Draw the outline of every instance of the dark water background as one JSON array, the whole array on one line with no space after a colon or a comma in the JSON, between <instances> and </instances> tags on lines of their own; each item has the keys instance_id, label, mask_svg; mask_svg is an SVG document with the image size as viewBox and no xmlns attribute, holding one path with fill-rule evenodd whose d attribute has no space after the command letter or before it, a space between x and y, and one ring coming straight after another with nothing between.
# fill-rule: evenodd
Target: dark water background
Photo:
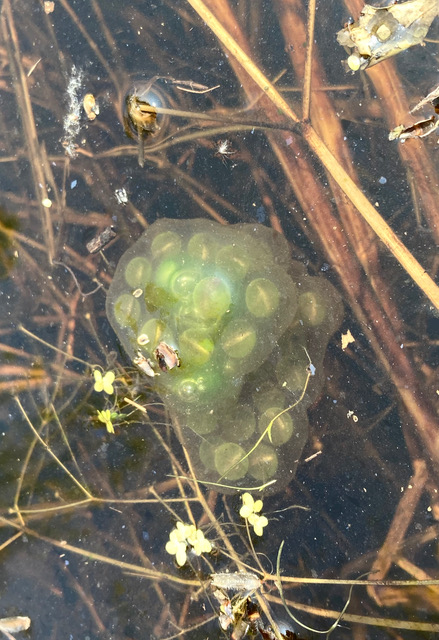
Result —
<instances>
[{"instance_id":1,"label":"dark water background","mask_svg":"<svg viewBox=\"0 0 439 640\"><path fill-rule=\"evenodd\" d=\"M350 579L368 571L389 530L395 510L412 475L413 451L407 445L414 427L390 379L374 353L368 331L358 320L319 238L286 179L263 130L221 130L208 134L193 122L187 139L154 152L160 137L146 148L145 168L138 167L136 142L125 137L122 121L124 98L129 87L158 75L220 87L208 94L183 93L161 80L158 85L174 108L200 113L215 108L238 119L248 114L248 101L216 38L185 2L59 2L48 16L40 3L14 2L3 6L3 28L12 15L18 40L2 38L0 77L0 261L4 271L0 286L0 515L21 524L11 511L21 471L25 468L19 507L62 505L85 497L38 442L33 449L31 430L13 395L18 397L30 421L61 460L100 498L146 497L143 487L168 481L172 468L150 425L137 418L110 436L96 418L96 408L104 408L102 395L94 394L90 369L22 332L21 325L52 346L105 369L117 362L131 373L131 383L143 403L156 401L136 377L105 317L105 292L121 253L157 218L221 217L226 222L276 223L274 211L296 259L303 261L312 273L324 273L339 290L345 305L345 319L329 345L325 365L327 383L319 401L309 410L310 434L298 471L288 490L266 499L263 511L271 520L263 539L255 541L266 571L272 571L280 541L285 540L283 575ZM0 616L29 615L32 621L29 638L132 638L167 637L179 631L168 619L189 628L211 614L211 606L204 592L190 602L187 588L126 575L118 567L67 551L28 533L7 544L15 530L1 521ZM409 172L400 159L397 146L387 140L388 126L367 74L346 75L339 61L346 56L334 37L350 14L340 1L317 2L315 42L364 192L431 275L437 268L436 246L424 217L416 219ZM96 505L23 516L27 526L43 537L167 573L192 578L191 569L178 570L163 549L175 520L162 504ZM379 245L382 271L403 323L401 341L432 402L437 389L438 319L431 305L393 258ZM250 1L231 3L248 38L252 55L270 79L285 71L277 85L294 108L300 112L300 85L289 60L288 52L274 4ZM405 557L433 578L437 577L437 551L433 477L430 488L420 499L406 533ZM350 613L438 622L438 593L412 589L402 605L378 608L362 587L354 590ZM412 105L436 84L438 65L436 41L399 55L395 66ZM77 98L92 91L101 111L93 123L80 111L77 157L68 158L62 146L72 78L78 77ZM17 58L23 66L38 138L36 148L45 159L50 210L40 206L44 195L26 129L30 125L24 97L13 78L18 76ZM348 594L347 587L313 585L291 591L292 600L340 611ZM367 628L366 635L347 621L333 635L338 638L434 637L426 633ZM85 244L111 223L117 227L118 238L102 255L88 256ZM184 458L160 405L149 416L182 463ZM218 497L215 513L220 522L239 521L239 497ZM188 119L162 120L160 136L181 136ZM324 170L310 153L306 159L318 176L330 202L337 208ZM236 153L224 161L216 155L215 143L227 138ZM202 638L222 635L216 621L187 635ZM73 464L53 413L55 409L78 463L81 476ZM84 293L103 285L95 294L83 298L69 272L49 258L70 265ZM434 163L438 154L435 134L423 142ZM349 329L356 342L342 352L339 337ZM328 621L300 615L309 625L327 629ZM222 557L214 562L215 570L235 569ZM129 203L119 204L114 191L125 189ZM390 578L410 578L404 571L393 568ZM288 620L280 606L274 609L276 620ZM177 497L177 490L163 488L163 497ZM428 36L437 40L439 29L435 22ZM296 633L313 637L289 622ZM309 508L282 511L293 504ZM431 177L432 190L438 189L435 175ZM29 78L25 74L42 58ZM265 115L253 107L255 119ZM233 532L238 550L243 544ZM183 508L172 506L185 519Z\"/></svg>"}]
</instances>

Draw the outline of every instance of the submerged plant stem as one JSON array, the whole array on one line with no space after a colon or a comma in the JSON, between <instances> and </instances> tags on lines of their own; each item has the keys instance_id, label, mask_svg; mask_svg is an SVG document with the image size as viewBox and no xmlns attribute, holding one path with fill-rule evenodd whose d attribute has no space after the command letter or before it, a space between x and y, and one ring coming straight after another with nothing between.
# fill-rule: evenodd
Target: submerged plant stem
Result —
<instances>
[{"instance_id":1,"label":"submerged plant stem","mask_svg":"<svg viewBox=\"0 0 439 640\"><path fill-rule=\"evenodd\" d=\"M346 195L382 241L435 306L439 310L439 288L425 270L412 255L364 195L319 137L310 123L304 122L302 126L302 134L310 147ZM207 7L202 0L186 0L212 30L218 38L242 66L270 100L275 104L279 111L295 123L299 123L299 119L289 105L251 59L243 50Z\"/></svg>"}]
</instances>

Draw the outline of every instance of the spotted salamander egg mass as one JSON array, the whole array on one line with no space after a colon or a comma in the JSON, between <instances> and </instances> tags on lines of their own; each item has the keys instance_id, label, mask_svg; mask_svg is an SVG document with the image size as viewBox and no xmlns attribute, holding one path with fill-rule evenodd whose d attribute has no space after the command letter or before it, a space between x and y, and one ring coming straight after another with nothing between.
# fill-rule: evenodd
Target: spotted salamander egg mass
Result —
<instances>
[{"instance_id":1,"label":"spotted salamander egg mass","mask_svg":"<svg viewBox=\"0 0 439 640\"><path fill-rule=\"evenodd\" d=\"M107 315L118 337L135 364L145 373L171 413L178 419L199 480L253 488L276 478L275 490L286 484L293 476L308 434L307 408L318 396L324 380L323 360L328 340L341 321L342 307L339 295L326 279L309 275L301 263L291 260L289 245L282 235L269 228L255 224L222 225L205 220L174 220L162 219L151 225L120 260L107 296ZM271 438L266 435L251 454L246 456L275 417L303 395L299 404L276 419L271 426ZM308 353L316 374L308 378L309 362Z\"/></svg>"}]
</instances>

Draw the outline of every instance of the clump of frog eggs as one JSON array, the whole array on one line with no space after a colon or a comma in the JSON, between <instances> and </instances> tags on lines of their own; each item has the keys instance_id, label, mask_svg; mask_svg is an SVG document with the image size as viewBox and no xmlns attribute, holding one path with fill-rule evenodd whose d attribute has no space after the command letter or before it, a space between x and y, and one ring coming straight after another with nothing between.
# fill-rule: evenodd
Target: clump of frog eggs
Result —
<instances>
[{"instance_id":1,"label":"clump of frog eggs","mask_svg":"<svg viewBox=\"0 0 439 640\"><path fill-rule=\"evenodd\" d=\"M287 242L274 231L260 225L244 224L225 226L202 220L160 220L152 225L121 258L107 297L107 311L111 324L133 361L147 374L169 410L179 418L187 447L192 457L200 479L222 479L230 483L265 482L284 472L293 473L308 434L307 409L321 388L322 375L315 376L309 385L308 353L315 367L320 369L327 342L340 320L340 301L332 286L322 279L309 276L301 264L291 261ZM270 439L266 436L251 454L247 455L275 417L303 394L303 398L294 410L284 413L273 422Z\"/></svg>"}]
</instances>

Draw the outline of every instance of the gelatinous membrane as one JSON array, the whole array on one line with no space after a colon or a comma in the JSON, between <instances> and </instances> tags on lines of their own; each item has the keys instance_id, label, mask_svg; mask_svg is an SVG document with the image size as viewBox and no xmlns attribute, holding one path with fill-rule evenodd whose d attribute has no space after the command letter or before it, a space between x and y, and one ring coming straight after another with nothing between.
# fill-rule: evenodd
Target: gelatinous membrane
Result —
<instances>
[{"instance_id":1,"label":"gelatinous membrane","mask_svg":"<svg viewBox=\"0 0 439 640\"><path fill-rule=\"evenodd\" d=\"M185 445L191 455L198 479L224 484L248 487L276 479L275 490L291 478L307 438L308 428L306 409L317 398L324 380L323 359L328 340L341 321L341 300L331 285L321 277L310 277L301 263L291 261L289 247L281 235L261 225L247 224L224 226L204 220L162 220L152 225L122 257L117 267L107 298L107 315L121 342L133 361L141 355L154 364L157 375L147 379L163 399L169 411L179 417ZM154 355L160 341L176 352L181 365L162 371ZM317 371L313 377L308 373L309 357ZM271 429L255 447L272 420ZM277 414L289 407L293 407L277 418Z\"/></svg>"}]
</instances>

